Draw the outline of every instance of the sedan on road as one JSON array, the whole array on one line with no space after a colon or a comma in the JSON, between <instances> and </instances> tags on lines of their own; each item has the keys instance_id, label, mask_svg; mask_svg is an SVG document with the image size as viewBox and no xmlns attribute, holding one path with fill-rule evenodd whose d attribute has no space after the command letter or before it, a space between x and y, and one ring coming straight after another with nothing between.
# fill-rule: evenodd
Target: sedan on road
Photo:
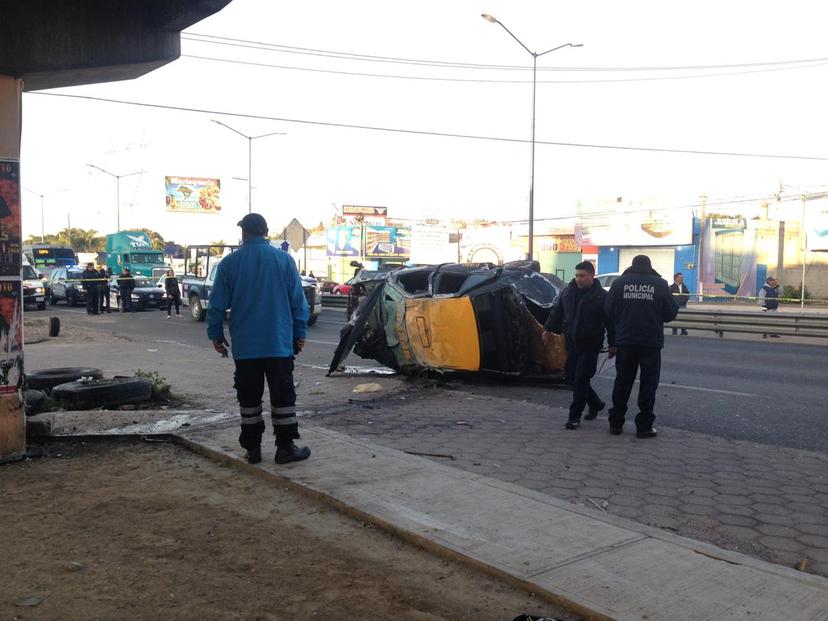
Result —
<instances>
[{"instance_id":1,"label":"sedan on road","mask_svg":"<svg viewBox=\"0 0 828 621\"><path fill-rule=\"evenodd\" d=\"M152 279L139 277L135 279L135 289L133 289L131 296L131 301L134 308L139 311L150 308L160 309L165 307L166 303L166 293L164 289L159 288ZM118 284L119 278L116 276L109 281L110 303L120 311L123 311L123 305Z\"/></svg>"},{"instance_id":2,"label":"sedan on road","mask_svg":"<svg viewBox=\"0 0 828 621\"><path fill-rule=\"evenodd\" d=\"M58 301L63 300L70 306L78 306L86 303L86 293L81 284L83 270L79 267L59 267L50 273L49 284L49 300L52 305L56 305Z\"/></svg>"}]
</instances>

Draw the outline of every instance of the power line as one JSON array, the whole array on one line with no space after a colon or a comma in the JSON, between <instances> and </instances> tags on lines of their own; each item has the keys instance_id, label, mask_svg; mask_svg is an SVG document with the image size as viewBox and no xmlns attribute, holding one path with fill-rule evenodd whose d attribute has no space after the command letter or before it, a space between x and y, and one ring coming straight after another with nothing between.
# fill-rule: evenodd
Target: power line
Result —
<instances>
[{"instance_id":1,"label":"power line","mask_svg":"<svg viewBox=\"0 0 828 621\"><path fill-rule=\"evenodd\" d=\"M140 107L225 116L317 126L356 129L387 133L490 141L521 144L529 144L530 140L524 139L423 130L408 129L289 118L176 106L63 93L31 92L27 95L48 96L135 106ZM616 150L695 155L817 161L828 161L828 157L781 154L772 154L702 150L655 147L548 141L535 141L536 144L552 146L589 149Z\"/></svg>"},{"instance_id":2,"label":"power line","mask_svg":"<svg viewBox=\"0 0 828 621\"><path fill-rule=\"evenodd\" d=\"M495 70L532 70L530 66L487 64L406 58L326 50L294 46L205 34L188 32L182 35L183 39L210 44L224 45L254 49L259 49L337 58L377 62L387 62L418 65ZM538 67L538 71L608 72L615 72L693 70L709 70L743 68L828 62L828 57L816 58L705 65L613 67Z\"/></svg>"},{"instance_id":3,"label":"power line","mask_svg":"<svg viewBox=\"0 0 828 621\"><path fill-rule=\"evenodd\" d=\"M393 74L380 74L326 69L265 63L215 57L208 57L181 53L181 57L209 61L279 69L362 77L466 83L498 83L531 84L533 80L512 80L438 77L428 76L412 76ZM693 75L646 77L636 78L598 79L575 80L538 80L537 84L580 84L636 82L693 79L752 74L810 68L828 64L828 61L808 65L777 67L739 71Z\"/></svg>"}]
</instances>

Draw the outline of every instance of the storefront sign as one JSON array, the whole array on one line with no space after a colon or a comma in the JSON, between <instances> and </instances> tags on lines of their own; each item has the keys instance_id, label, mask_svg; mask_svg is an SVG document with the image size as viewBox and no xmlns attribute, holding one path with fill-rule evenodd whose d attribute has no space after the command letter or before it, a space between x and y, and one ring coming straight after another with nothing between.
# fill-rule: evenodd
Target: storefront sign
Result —
<instances>
[{"instance_id":1,"label":"storefront sign","mask_svg":"<svg viewBox=\"0 0 828 621\"><path fill-rule=\"evenodd\" d=\"M647 200L607 201L580 207L580 217L575 229L576 240L580 245L595 246L678 246L692 243L692 212L690 208L671 208L652 199Z\"/></svg>"}]
</instances>

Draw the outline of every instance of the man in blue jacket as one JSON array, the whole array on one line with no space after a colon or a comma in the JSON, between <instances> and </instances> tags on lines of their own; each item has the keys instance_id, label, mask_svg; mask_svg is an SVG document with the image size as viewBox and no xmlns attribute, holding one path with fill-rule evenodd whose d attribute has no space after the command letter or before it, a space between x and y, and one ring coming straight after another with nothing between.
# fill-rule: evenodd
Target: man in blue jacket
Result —
<instances>
[{"instance_id":1,"label":"man in blue jacket","mask_svg":"<svg viewBox=\"0 0 828 621\"><path fill-rule=\"evenodd\" d=\"M208 334L217 352L226 357L230 345L225 338L223 324L227 310L232 309L229 324L230 337L235 365L235 386L240 405L241 421L240 445L246 450L248 463L259 463L261 459L261 439L265 428L262 405L265 378L270 392L271 415L276 441L276 463L281 464L307 459L310 455L310 448L296 446L293 441L299 438L295 404L296 398L293 379L294 357L304 346L307 330L308 307L297 268L289 254L271 246L266 238L268 231L267 223L259 213L249 213L238 224L242 230L242 247L220 261L209 298L208 311Z\"/></svg>"},{"instance_id":2,"label":"man in blue jacket","mask_svg":"<svg viewBox=\"0 0 828 621\"><path fill-rule=\"evenodd\" d=\"M653 427L655 398L660 376L661 351L664 343L664 323L672 321L678 313L678 305L670 291L666 281L652 268L650 258L644 254L633 258L632 265L612 284L605 303L605 312L615 329L616 365L616 377L612 395L613 405L609 412L610 433L617 435L622 433L628 401L640 366L640 381L638 401L639 412L635 419L637 439L656 437L656 431Z\"/></svg>"},{"instance_id":3,"label":"man in blue jacket","mask_svg":"<svg viewBox=\"0 0 828 621\"><path fill-rule=\"evenodd\" d=\"M566 370L567 381L573 388L573 397L565 429L578 429L584 408L588 405L587 420L595 419L605 405L590 385L590 380L595 374L599 355L604 343L604 336L607 331L609 347L614 346L614 331L612 323L606 320L604 305L607 294L595 276L595 269L591 262L585 261L576 265L575 277L558 297L545 324L542 338L544 345L549 346L552 333L565 334L567 355Z\"/></svg>"}]
</instances>

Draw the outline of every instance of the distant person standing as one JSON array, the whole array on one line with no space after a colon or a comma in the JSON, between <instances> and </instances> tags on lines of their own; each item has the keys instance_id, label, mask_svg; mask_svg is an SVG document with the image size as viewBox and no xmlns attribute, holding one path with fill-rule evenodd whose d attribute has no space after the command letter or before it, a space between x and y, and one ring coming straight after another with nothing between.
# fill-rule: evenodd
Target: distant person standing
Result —
<instances>
[{"instance_id":1,"label":"distant person standing","mask_svg":"<svg viewBox=\"0 0 828 621\"><path fill-rule=\"evenodd\" d=\"M595 269L591 262L585 261L575 266L575 277L558 297L545 324L542 339L544 346L550 346L552 333L565 334L567 355L566 368L567 381L573 388L573 396L565 429L578 429L584 408L588 405L588 412L585 419L594 420L605 405L592 388L590 382L596 371L598 358L604 343L605 331L611 348L614 344L614 329L612 323L606 320L604 305L607 294L595 276Z\"/></svg>"},{"instance_id":2,"label":"distant person standing","mask_svg":"<svg viewBox=\"0 0 828 621\"><path fill-rule=\"evenodd\" d=\"M679 272L674 275L674 283L670 285L670 291L678 305L679 310L686 308L689 300L689 290L683 282L683 273ZM688 335L687 329L683 328L681 330L681 335ZM672 328L672 334L676 336L678 329L676 328Z\"/></svg>"},{"instance_id":3,"label":"distant person standing","mask_svg":"<svg viewBox=\"0 0 828 621\"><path fill-rule=\"evenodd\" d=\"M121 308L124 312L135 311L134 307L132 303L132 293L135 288L135 280L128 268L124 268L122 273L118 278L118 282L119 296L121 300Z\"/></svg>"},{"instance_id":4,"label":"distant person standing","mask_svg":"<svg viewBox=\"0 0 828 621\"><path fill-rule=\"evenodd\" d=\"M779 307L779 282L772 276L767 277L765 285L759 291L758 303L762 306L764 312L777 312ZM778 334L769 334L765 333L762 338L768 338L768 336L775 338L780 338Z\"/></svg>"},{"instance_id":5,"label":"distant person standing","mask_svg":"<svg viewBox=\"0 0 828 621\"><path fill-rule=\"evenodd\" d=\"M638 400L639 412L635 419L637 439L651 438L657 435L653 427L655 398L660 376L661 352L664 342L664 323L674 320L678 311L678 305L671 294L667 283L652 267L650 259L647 255L638 255L633 258L631 267L626 269L612 284L605 303L606 316L613 322L615 331L616 375L612 396L613 404L609 412L610 434L617 435L622 434L629 398L640 367L640 382Z\"/></svg>"},{"instance_id":6,"label":"distant person standing","mask_svg":"<svg viewBox=\"0 0 828 621\"><path fill-rule=\"evenodd\" d=\"M103 314L105 308L107 314L111 312L110 301L109 280L112 274L111 269L101 266L98 272L100 280L98 284L99 288L99 305L100 313Z\"/></svg>"},{"instance_id":7,"label":"distant person standing","mask_svg":"<svg viewBox=\"0 0 828 621\"><path fill-rule=\"evenodd\" d=\"M241 424L239 443L246 450L248 463L259 463L261 459L261 442L265 427L262 404L265 379L270 393L271 417L276 443L275 463L282 464L307 459L310 455L310 448L296 446L293 441L299 438L293 375L295 357L304 347L307 330L308 306L303 290L301 278L295 263L289 254L271 246L267 238L268 229L266 221L259 213L248 213L238 224L242 230L242 247L219 262L213 288L209 296L207 333L217 352L226 357L229 344L224 335L225 312L232 307L229 326L235 369L235 387L240 406Z\"/></svg>"},{"instance_id":8,"label":"distant person standing","mask_svg":"<svg viewBox=\"0 0 828 621\"><path fill-rule=\"evenodd\" d=\"M88 314L98 314L99 299L98 286L99 274L93 263L88 263L81 275L82 285L86 295L86 309Z\"/></svg>"},{"instance_id":9,"label":"distant person standing","mask_svg":"<svg viewBox=\"0 0 828 621\"><path fill-rule=\"evenodd\" d=\"M174 274L174 272L171 268L167 273L165 280L165 289L168 301L167 318L171 318L171 310L174 303L176 311L176 316L180 318L180 291L178 281Z\"/></svg>"}]
</instances>

